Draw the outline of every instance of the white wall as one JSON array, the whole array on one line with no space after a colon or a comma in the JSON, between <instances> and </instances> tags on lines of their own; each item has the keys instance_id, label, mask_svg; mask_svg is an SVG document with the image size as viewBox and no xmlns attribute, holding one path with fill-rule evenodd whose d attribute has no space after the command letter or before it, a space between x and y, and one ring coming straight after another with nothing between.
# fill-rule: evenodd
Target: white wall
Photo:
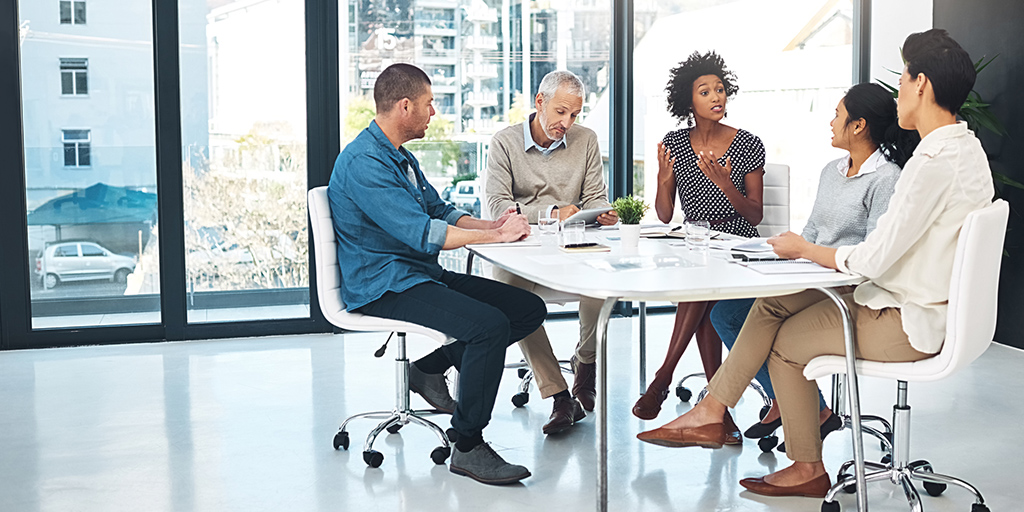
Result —
<instances>
[{"instance_id":1,"label":"white wall","mask_svg":"<svg viewBox=\"0 0 1024 512\"><path fill-rule=\"evenodd\" d=\"M898 76L887 70L902 71L903 65L899 50L908 34L919 32L933 28L933 0L918 0L876 1L872 2L871 25L871 77L873 81L879 79L892 85L897 84Z\"/></svg>"}]
</instances>

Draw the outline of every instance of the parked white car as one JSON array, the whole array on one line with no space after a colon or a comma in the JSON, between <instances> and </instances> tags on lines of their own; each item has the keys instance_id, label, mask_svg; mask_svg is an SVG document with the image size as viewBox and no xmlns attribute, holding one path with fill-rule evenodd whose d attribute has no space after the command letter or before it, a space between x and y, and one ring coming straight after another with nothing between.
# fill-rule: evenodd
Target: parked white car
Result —
<instances>
[{"instance_id":1,"label":"parked white car","mask_svg":"<svg viewBox=\"0 0 1024 512\"><path fill-rule=\"evenodd\" d=\"M109 280L119 283L126 283L128 275L132 273L136 265L136 258L114 253L94 242L88 241L61 241L47 246L37 255L35 273L40 277L45 288L52 288L63 282L94 280Z\"/></svg>"},{"instance_id":2,"label":"parked white car","mask_svg":"<svg viewBox=\"0 0 1024 512\"><path fill-rule=\"evenodd\" d=\"M458 183L450 195L450 202L456 207L476 217L480 217L483 192L483 183L479 180L466 180Z\"/></svg>"}]
</instances>

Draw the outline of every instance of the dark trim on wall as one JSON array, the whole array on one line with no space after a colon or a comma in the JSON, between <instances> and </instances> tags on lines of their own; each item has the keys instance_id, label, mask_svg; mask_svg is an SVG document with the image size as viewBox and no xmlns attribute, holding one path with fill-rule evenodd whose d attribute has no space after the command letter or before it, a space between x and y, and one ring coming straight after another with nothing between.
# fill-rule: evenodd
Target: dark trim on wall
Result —
<instances>
[{"instance_id":1,"label":"dark trim on wall","mask_svg":"<svg viewBox=\"0 0 1024 512\"><path fill-rule=\"evenodd\" d=\"M18 343L12 342L28 330L30 323L30 289L28 273L16 269L28 269L27 228L25 186L25 164L20 64L20 42L18 1L0 2L0 92L0 152L3 156L3 185L0 189L0 224L0 267L5 270L0 273L0 317L0 349L15 348Z\"/></svg>"},{"instance_id":2,"label":"dark trim on wall","mask_svg":"<svg viewBox=\"0 0 1024 512\"><path fill-rule=\"evenodd\" d=\"M179 20L177 0L153 0L153 32L157 171L160 279L160 296L165 340L185 340L186 306L183 200L182 149L180 85Z\"/></svg>"},{"instance_id":3,"label":"dark trim on wall","mask_svg":"<svg viewBox=\"0 0 1024 512\"><path fill-rule=\"evenodd\" d=\"M610 173L609 194L613 199L631 194L633 190L632 176L633 142L632 132L633 126L633 64L632 53L634 45L634 21L633 2L628 0L613 0L612 31L612 50L610 56L611 79L610 89L609 146Z\"/></svg>"},{"instance_id":4,"label":"dark trim on wall","mask_svg":"<svg viewBox=\"0 0 1024 512\"><path fill-rule=\"evenodd\" d=\"M854 0L853 27L853 84L872 82L870 57L871 53L870 43L871 39L871 0Z\"/></svg>"}]
</instances>

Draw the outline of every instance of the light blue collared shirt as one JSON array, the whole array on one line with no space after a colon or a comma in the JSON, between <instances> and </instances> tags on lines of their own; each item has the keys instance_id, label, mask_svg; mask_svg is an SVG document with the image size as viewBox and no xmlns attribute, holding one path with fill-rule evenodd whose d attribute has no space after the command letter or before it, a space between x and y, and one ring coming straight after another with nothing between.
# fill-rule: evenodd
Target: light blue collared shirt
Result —
<instances>
[{"instance_id":1,"label":"light blue collared shirt","mask_svg":"<svg viewBox=\"0 0 1024 512\"><path fill-rule=\"evenodd\" d=\"M565 135L561 138L555 141L546 149L535 142L532 136L530 125L537 114L534 113L529 116L528 121L523 123L524 129L524 152L528 152L531 148L535 147L539 151L545 156L547 156L557 148L560 147L567 147L567 144Z\"/></svg>"}]
</instances>

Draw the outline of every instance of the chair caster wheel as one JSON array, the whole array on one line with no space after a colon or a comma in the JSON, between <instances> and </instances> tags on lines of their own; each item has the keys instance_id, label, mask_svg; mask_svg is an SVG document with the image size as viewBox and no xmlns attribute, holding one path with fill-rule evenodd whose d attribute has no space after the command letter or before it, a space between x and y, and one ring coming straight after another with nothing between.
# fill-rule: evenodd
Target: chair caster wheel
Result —
<instances>
[{"instance_id":1,"label":"chair caster wheel","mask_svg":"<svg viewBox=\"0 0 1024 512\"><path fill-rule=\"evenodd\" d=\"M431 458L434 463L439 465L444 463L451 454L451 447L440 447L440 446L433 449L430 455Z\"/></svg>"},{"instance_id":2,"label":"chair caster wheel","mask_svg":"<svg viewBox=\"0 0 1024 512\"><path fill-rule=\"evenodd\" d=\"M893 438L893 436L891 432L885 432L881 435L883 435L889 443L889 446L892 446ZM888 449L885 443L880 441L880 449L884 451Z\"/></svg>"},{"instance_id":3,"label":"chair caster wheel","mask_svg":"<svg viewBox=\"0 0 1024 512\"><path fill-rule=\"evenodd\" d=\"M522 379L527 375L528 371L526 368L519 368L517 372L518 378Z\"/></svg>"},{"instance_id":4,"label":"chair caster wheel","mask_svg":"<svg viewBox=\"0 0 1024 512\"><path fill-rule=\"evenodd\" d=\"M364 461L369 467L376 468L380 467L384 459L383 454L375 450L368 451L363 451L363 457Z\"/></svg>"},{"instance_id":5,"label":"chair caster wheel","mask_svg":"<svg viewBox=\"0 0 1024 512\"><path fill-rule=\"evenodd\" d=\"M529 400L529 394L525 392L514 394L511 400L513 405L518 408L519 407L523 407Z\"/></svg>"},{"instance_id":6,"label":"chair caster wheel","mask_svg":"<svg viewBox=\"0 0 1024 512\"><path fill-rule=\"evenodd\" d=\"M853 494L856 490L855 476L843 473L838 475L836 481L838 482L848 478L851 483L843 487L842 491L848 494Z\"/></svg>"},{"instance_id":7,"label":"chair caster wheel","mask_svg":"<svg viewBox=\"0 0 1024 512\"><path fill-rule=\"evenodd\" d=\"M342 449L347 450L350 444L348 432L346 431L339 431L334 437L333 442L333 446L335 450Z\"/></svg>"},{"instance_id":8,"label":"chair caster wheel","mask_svg":"<svg viewBox=\"0 0 1024 512\"><path fill-rule=\"evenodd\" d=\"M891 454L887 454L883 456L880 460L880 463L884 465L889 465L891 462Z\"/></svg>"},{"instance_id":9,"label":"chair caster wheel","mask_svg":"<svg viewBox=\"0 0 1024 512\"><path fill-rule=\"evenodd\" d=\"M449 428L444 432L449 440L449 442L453 444L457 442L459 436L457 431L453 428Z\"/></svg>"},{"instance_id":10,"label":"chair caster wheel","mask_svg":"<svg viewBox=\"0 0 1024 512\"><path fill-rule=\"evenodd\" d=\"M972 504L972 507L971 512L990 512L989 508L984 504L974 503L976 504Z\"/></svg>"},{"instance_id":11,"label":"chair caster wheel","mask_svg":"<svg viewBox=\"0 0 1024 512\"><path fill-rule=\"evenodd\" d=\"M400 424L393 424L385 428L389 434L395 434L399 432L403 426L403 425L399 423Z\"/></svg>"},{"instance_id":12,"label":"chair caster wheel","mask_svg":"<svg viewBox=\"0 0 1024 512\"><path fill-rule=\"evenodd\" d=\"M778 436L774 435L770 435L759 439L757 443L759 448L765 453L769 453L777 446L779 441Z\"/></svg>"},{"instance_id":13,"label":"chair caster wheel","mask_svg":"<svg viewBox=\"0 0 1024 512\"><path fill-rule=\"evenodd\" d=\"M935 497L939 496L947 489L947 485L942 483L924 482L923 485L925 490L930 496Z\"/></svg>"},{"instance_id":14,"label":"chair caster wheel","mask_svg":"<svg viewBox=\"0 0 1024 512\"><path fill-rule=\"evenodd\" d=\"M760 409L759 414L759 419L763 421L764 418L770 410L771 409L771 405L765 405Z\"/></svg>"},{"instance_id":15,"label":"chair caster wheel","mask_svg":"<svg viewBox=\"0 0 1024 512\"><path fill-rule=\"evenodd\" d=\"M681 386L677 386L675 389L675 394L681 401L686 402L690 400L692 396L692 392L688 388Z\"/></svg>"},{"instance_id":16,"label":"chair caster wheel","mask_svg":"<svg viewBox=\"0 0 1024 512\"><path fill-rule=\"evenodd\" d=\"M827 502L829 501L823 501L821 508L821 512L839 512L841 509L840 503L837 501Z\"/></svg>"}]
</instances>

